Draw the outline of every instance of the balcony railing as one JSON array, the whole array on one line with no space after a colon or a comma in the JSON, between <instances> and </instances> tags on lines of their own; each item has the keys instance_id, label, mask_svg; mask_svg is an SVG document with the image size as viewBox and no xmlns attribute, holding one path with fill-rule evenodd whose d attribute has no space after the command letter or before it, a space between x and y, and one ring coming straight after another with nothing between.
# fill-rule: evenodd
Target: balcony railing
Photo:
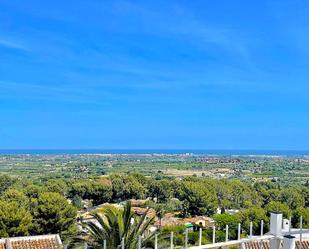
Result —
<instances>
[{"instance_id":1,"label":"balcony railing","mask_svg":"<svg viewBox=\"0 0 309 249\"><path fill-rule=\"evenodd\" d=\"M184 244L183 249L201 249L222 248L226 248L237 245L239 249L242 249L244 244L248 244L252 243L259 242L259 248L263 249L263 241L269 241L270 249L281 249L281 245L285 249L295 249L295 239L294 235L299 235L299 249L302 249L303 234L309 234L309 229L303 229L303 219L304 218L300 217L299 225L299 229L295 230L291 230L291 221L290 223L288 231L283 231L282 227L283 221L281 213L271 213L270 224L270 231L264 235L263 226L264 228L264 221L262 220L260 225L261 229L259 235L253 235L253 224L254 223L250 222L249 231L249 236L246 238L241 238L241 226L242 225L238 224L237 235L237 240L229 240L229 227L230 226L226 225L225 232L225 242L216 242L216 228L217 227L213 226L212 231L212 243L208 244L202 244L202 228L199 229L199 237L197 246L189 246L188 241L188 229L185 230L184 237ZM169 249L174 249L174 234L175 233L171 232L169 238ZM160 242L157 233L154 239L154 249L159 249ZM142 236L139 237L138 245L136 249L142 249ZM107 249L107 243L105 240L102 245L102 249ZM121 249L125 249L125 245L124 240L122 240ZM89 248L85 242L84 249ZM66 249L66 246L63 247Z\"/></svg>"}]
</instances>

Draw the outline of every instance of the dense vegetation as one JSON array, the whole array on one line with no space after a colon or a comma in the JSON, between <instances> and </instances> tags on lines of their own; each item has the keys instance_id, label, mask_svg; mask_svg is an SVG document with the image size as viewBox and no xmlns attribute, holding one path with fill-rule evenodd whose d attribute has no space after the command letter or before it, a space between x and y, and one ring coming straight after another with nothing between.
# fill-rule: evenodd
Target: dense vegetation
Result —
<instances>
[{"instance_id":1,"label":"dense vegetation","mask_svg":"<svg viewBox=\"0 0 309 249\"><path fill-rule=\"evenodd\" d=\"M265 221L265 229L267 229L269 211L282 211L285 217L293 216L293 225L297 225L299 216L304 216L304 226L309 226L309 189L307 185L283 186L277 182L250 182L233 179L218 179L195 177L186 177L181 180L163 176L149 177L134 173L126 175L113 174L113 175L88 179L61 178L34 180L28 180L18 177L10 177L6 175L0 175L0 236L4 237L9 236L31 235L53 233L60 233L63 238L68 238L76 235L77 231L76 224L76 212L83 207L83 200L87 199L95 205L107 202L119 202L131 199L143 199L149 197L149 201L143 205L155 208L158 213L179 211L180 216L208 215L213 217L217 222L219 229L223 230L226 224L230 224L231 231L235 228L238 222L242 223L245 232L252 220L254 232L258 232L261 218ZM230 208L241 209L237 215L228 215L223 211ZM215 214L219 206L224 214ZM236 233L231 232L233 238Z\"/></svg>"}]
</instances>

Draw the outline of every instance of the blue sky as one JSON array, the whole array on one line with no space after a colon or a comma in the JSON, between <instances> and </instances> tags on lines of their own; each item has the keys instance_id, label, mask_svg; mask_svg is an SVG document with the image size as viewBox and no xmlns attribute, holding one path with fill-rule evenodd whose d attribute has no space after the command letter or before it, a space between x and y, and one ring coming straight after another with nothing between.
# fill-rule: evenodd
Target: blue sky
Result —
<instances>
[{"instance_id":1,"label":"blue sky","mask_svg":"<svg viewBox=\"0 0 309 249\"><path fill-rule=\"evenodd\" d=\"M0 148L51 148L168 149L309 149L309 59L309 2L304 0L216 1L201 0L191 1L174 0L138 1L81 0L51 1L30 0L26 1L2 0L0 4Z\"/></svg>"}]
</instances>

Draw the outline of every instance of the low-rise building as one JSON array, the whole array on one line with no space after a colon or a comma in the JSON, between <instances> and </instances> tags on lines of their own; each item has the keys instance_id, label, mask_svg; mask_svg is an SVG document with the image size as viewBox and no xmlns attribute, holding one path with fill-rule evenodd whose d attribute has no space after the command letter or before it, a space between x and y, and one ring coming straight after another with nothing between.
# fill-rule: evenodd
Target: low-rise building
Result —
<instances>
[{"instance_id":1,"label":"low-rise building","mask_svg":"<svg viewBox=\"0 0 309 249\"><path fill-rule=\"evenodd\" d=\"M171 226L182 225L186 225L190 224L200 226L204 228L208 228L213 226L214 222L214 220L206 216L197 216L189 218L181 218L177 217L170 213L168 213L160 220L158 219L154 224L154 226L158 227Z\"/></svg>"}]
</instances>

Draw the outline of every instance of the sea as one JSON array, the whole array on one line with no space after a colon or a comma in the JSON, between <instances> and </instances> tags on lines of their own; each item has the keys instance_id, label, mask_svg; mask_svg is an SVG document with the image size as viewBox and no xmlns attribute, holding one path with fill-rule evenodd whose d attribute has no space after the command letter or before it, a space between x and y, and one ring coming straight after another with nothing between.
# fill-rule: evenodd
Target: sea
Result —
<instances>
[{"instance_id":1,"label":"sea","mask_svg":"<svg viewBox=\"0 0 309 249\"><path fill-rule=\"evenodd\" d=\"M184 149L0 149L0 155L16 155L20 154L41 155L79 154L173 154L177 155L178 154L207 155L230 156L255 156L289 156L293 157L296 156L309 156L309 150L222 150Z\"/></svg>"}]
</instances>

